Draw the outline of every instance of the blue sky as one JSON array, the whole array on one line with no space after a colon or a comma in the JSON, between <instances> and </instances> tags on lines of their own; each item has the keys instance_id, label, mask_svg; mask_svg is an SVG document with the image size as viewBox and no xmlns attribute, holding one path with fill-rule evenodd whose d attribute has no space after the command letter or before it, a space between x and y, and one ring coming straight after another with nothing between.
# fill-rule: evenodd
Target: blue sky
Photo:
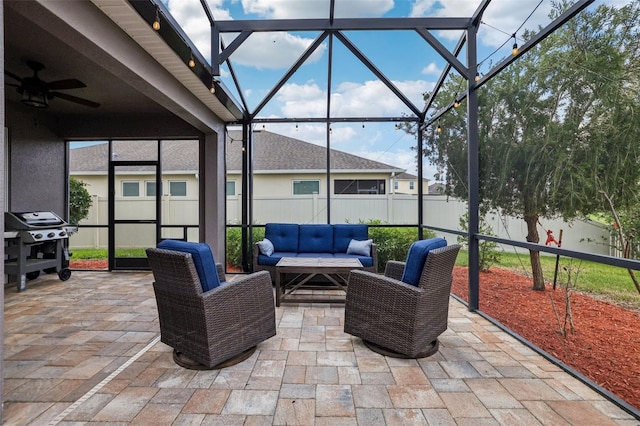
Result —
<instances>
[{"instance_id":1,"label":"blue sky","mask_svg":"<svg viewBox=\"0 0 640 426\"><path fill-rule=\"evenodd\" d=\"M414 31L352 32L344 33L420 110L423 106L422 93L432 90L446 62ZM252 34L231 57L242 91L252 112L318 34L271 32ZM409 113L409 109L338 41L334 39L334 50L331 92L332 115L342 117L397 117ZM489 65L510 54L514 32L519 39L525 29L535 30L548 24L552 0L493 0L483 16L478 35L478 60L482 61L481 72L489 70ZM393 123L373 123L364 122L332 125L331 148L348 152L405 169L416 175L416 158L410 147L416 145L413 137L395 129ZM323 117L326 111L328 54L326 40L261 112L258 117ZM482 1L477 0L336 0L336 18L449 16L470 17ZM329 0L207 0L215 20L328 18ZM199 0L162 0L206 59L210 59L210 29ZM326 146L325 125L320 123L279 124L267 123L264 129ZM432 31L438 40L452 50L461 35L460 31ZM228 69L223 65L221 79L229 88L233 88ZM434 168L425 160L425 178L433 180ZM625 0L608 0L607 4L627 4ZM234 39L228 35L223 40L227 45Z\"/></svg>"}]
</instances>

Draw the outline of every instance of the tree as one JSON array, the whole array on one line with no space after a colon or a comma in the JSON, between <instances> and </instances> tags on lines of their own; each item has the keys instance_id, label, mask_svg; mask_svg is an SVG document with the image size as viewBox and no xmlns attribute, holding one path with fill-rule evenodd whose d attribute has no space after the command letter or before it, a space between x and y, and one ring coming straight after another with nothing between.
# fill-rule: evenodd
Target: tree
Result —
<instances>
[{"instance_id":1,"label":"tree","mask_svg":"<svg viewBox=\"0 0 640 426\"><path fill-rule=\"evenodd\" d=\"M70 177L70 192L69 221L71 225L77 225L82 220L88 217L89 210L92 204L92 198L86 188L87 184L73 177Z\"/></svg>"},{"instance_id":2,"label":"tree","mask_svg":"<svg viewBox=\"0 0 640 426\"><path fill-rule=\"evenodd\" d=\"M522 217L527 225L527 242L540 243L537 227L540 217L563 217L566 221L604 210L599 192L605 191L624 209L639 199L640 163L639 77L640 73L640 1L636 0L621 9L601 5L595 10L582 12L487 83L479 93L479 120L480 201L487 208ZM444 129L440 134L429 127L424 135L424 152L443 172L448 194L467 199L467 159L465 106L460 106L441 117L439 124ZM446 106L465 83L455 77L444 85L435 104L436 108ZM534 290L544 290L544 280L538 251L530 250ZM556 4L552 17L557 16L568 4ZM526 33L525 39L534 34Z\"/></svg>"}]
</instances>

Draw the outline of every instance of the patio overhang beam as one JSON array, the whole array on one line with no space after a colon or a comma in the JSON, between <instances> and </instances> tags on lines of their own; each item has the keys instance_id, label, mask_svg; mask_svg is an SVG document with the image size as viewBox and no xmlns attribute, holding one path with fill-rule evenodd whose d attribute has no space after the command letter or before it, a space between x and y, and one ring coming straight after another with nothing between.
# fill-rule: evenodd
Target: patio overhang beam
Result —
<instances>
[{"instance_id":1,"label":"patio overhang beam","mask_svg":"<svg viewBox=\"0 0 640 426\"><path fill-rule=\"evenodd\" d=\"M444 30L465 30L471 22L471 18L449 17L420 17L418 18L349 18L327 19L287 19L265 20L244 20L240 21L222 20L215 21L215 28L222 33L239 33L244 31L259 32L271 32L284 31L288 32L305 31L324 31L339 30L343 31L380 30L412 30L421 29Z\"/></svg>"},{"instance_id":2,"label":"patio overhang beam","mask_svg":"<svg viewBox=\"0 0 640 426\"><path fill-rule=\"evenodd\" d=\"M484 75L479 81L472 85L472 90L476 91L508 66L519 58L523 54L530 50L541 42L563 25L595 1L596 0L579 0L548 25L537 33L529 40L520 47L520 53L516 56L509 56L495 66ZM454 107L454 100L449 104L425 120L424 127L429 126L435 122ZM458 101L465 100L468 94L466 93L458 96Z\"/></svg>"},{"instance_id":3,"label":"patio overhang beam","mask_svg":"<svg viewBox=\"0 0 640 426\"><path fill-rule=\"evenodd\" d=\"M157 4L151 0L127 0L131 6L140 16L151 27L156 18L156 10L160 11L165 22L156 33L169 47L175 54L182 58L191 56L195 59L196 65L192 71L205 86L210 88L216 75L214 68L207 62L197 48L191 43L189 38L162 2L158 1ZM215 95L219 102L235 117L239 120L245 115L233 96L226 86L221 82L216 82L215 87ZM206 7L205 11L211 23L210 13Z\"/></svg>"}]
</instances>

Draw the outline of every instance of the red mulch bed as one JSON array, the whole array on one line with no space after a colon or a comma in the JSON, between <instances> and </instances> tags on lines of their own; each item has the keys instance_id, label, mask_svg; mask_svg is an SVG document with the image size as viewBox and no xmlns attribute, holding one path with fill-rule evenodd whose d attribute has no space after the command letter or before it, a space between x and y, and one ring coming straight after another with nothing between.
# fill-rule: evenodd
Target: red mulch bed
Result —
<instances>
[{"instance_id":1,"label":"red mulch bed","mask_svg":"<svg viewBox=\"0 0 640 426\"><path fill-rule=\"evenodd\" d=\"M532 279L502 268L492 268L489 272L480 274L480 310L531 342L578 371L582 374L636 408L640 409L640 313L578 292L570 292L570 305L575 331L572 335L567 325L567 337L563 337L552 306L551 297L554 298L560 321L564 320L565 308L564 291L558 286L554 291L549 284L546 291L532 291ZM468 271L466 267L455 267L452 293L468 301Z\"/></svg>"},{"instance_id":2,"label":"red mulch bed","mask_svg":"<svg viewBox=\"0 0 640 426\"><path fill-rule=\"evenodd\" d=\"M567 337L562 337L552 306L550 297L554 298L561 320L564 316L564 294L559 286L555 291L549 285L544 292L533 291L531 279L508 270L494 267L487 273L480 273L480 310L531 342L578 371L582 374L636 408L640 409L640 313L576 292L570 292L571 310L576 334L570 334L567 327ZM455 267L452 293L467 301L468 272L466 267ZM107 260L70 260L71 269L107 269Z\"/></svg>"}]
</instances>

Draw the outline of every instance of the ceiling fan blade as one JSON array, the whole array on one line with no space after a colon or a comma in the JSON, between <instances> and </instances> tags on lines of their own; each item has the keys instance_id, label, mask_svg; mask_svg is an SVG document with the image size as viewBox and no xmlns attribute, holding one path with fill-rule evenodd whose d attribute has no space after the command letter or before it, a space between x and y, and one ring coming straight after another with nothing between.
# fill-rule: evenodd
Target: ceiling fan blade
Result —
<instances>
[{"instance_id":1,"label":"ceiling fan blade","mask_svg":"<svg viewBox=\"0 0 640 426\"><path fill-rule=\"evenodd\" d=\"M22 83L22 78L11 72L5 70L5 75L9 76L18 81Z\"/></svg>"},{"instance_id":2,"label":"ceiling fan blade","mask_svg":"<svg viewBox=\"0 0 640 426\"><path fill-rule=\"evenodd\" d=\"M80 81L76 79L66 79L64 80L60 80L54 81L47 83L48 90L61 90L70 89L83 88L87 86Z\"/></svg>"},{"instance_id":3,"label":"ceiling fan blade","mask_svg":"<svg viewBox=\"0 0 640 426\"><path fill-rule=\"evenodd\" d=\"M9 83L5 82L5 85L18 88L21 87L23 86L17 84L11 83Z\"/></svg>"},{"instance_id":4,"label":"ceiling fan blade","mask_svg":"<svg viewBox=\"0 0 640 426\"><path fill-rule=\"evenodd\" d=\"M100 104L89 100L70 95L64 93L54 92L50 92L49 94L54 97L60 98L69 101L73 102L90 107L95 108L100 106Z\"/></svg>"}]
</instances>

